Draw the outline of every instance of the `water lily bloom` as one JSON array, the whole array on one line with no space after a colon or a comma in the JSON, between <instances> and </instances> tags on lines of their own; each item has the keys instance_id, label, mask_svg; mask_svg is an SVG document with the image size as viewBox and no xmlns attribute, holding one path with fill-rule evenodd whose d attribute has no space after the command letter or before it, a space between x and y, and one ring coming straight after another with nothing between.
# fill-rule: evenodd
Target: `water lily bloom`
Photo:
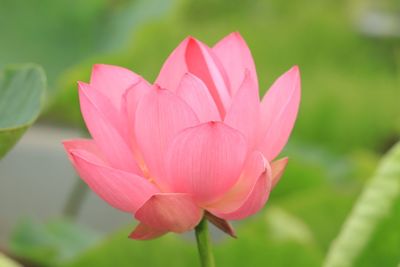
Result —
<instances>
[{"instance_id":1,"label":"water lily bloom","mask_svg":"<svg viewBox=\"0 0 400 267\"><path fill-rule=\"evenodd\" d=\"M274 160L287 142L296 118L300 100L300 80L298 66L293 67L276 80L260 102L259 87L254 62L248 47L239 33L231 33L211 48L190 36L173 51L164 64L154 84L125 68L107 65L97 65L93 67L90 83L78 82L81 111L87 127L93 139L77 139L63 142L72 163L80 176L94 192L113 207L133 215L139 223L129 237L136 239L151 239L169 232L181 233L193 229L204 216L223 230L233 234L228 221L242 219L257 213L265 204L271 191L281 176L287 163L287 158Z\"/></svg>"}]
</instances>

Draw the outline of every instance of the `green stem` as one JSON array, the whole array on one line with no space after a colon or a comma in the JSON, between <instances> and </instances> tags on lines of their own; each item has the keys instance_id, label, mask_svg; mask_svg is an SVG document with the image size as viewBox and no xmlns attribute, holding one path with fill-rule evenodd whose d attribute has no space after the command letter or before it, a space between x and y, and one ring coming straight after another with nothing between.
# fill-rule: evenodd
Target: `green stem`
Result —
<instances>
[{"instance_id":1,"label":"green stem","mask_svg":"<svg viewBox=\"0 0 400 267\"><path fill-rule=\"evenodd\" d=\"M199 254L202 267L215 267L214 259L213 256L212 252L210 239L208 231L208 223L206 217L203 217L203 218L197 226L196 225L195 231L198 249Z\"/></svg>"},{"instance_id":2,"label":"green stem","mask_svg":"<svg viewBox=\"0 0 400 267\"><path fill-rule=\"evenodd\" d=\"M75 220L82 206L84 200L87 195L88 191L88 188L86 184L78 177L75 182L64 207L63 214L67 217Z\"/></svg>"}]
</instances>

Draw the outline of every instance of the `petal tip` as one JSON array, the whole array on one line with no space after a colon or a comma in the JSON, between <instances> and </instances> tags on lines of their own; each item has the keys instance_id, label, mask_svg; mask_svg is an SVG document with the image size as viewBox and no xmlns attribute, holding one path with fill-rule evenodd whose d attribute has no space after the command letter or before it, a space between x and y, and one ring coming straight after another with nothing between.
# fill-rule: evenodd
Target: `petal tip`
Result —
<instances>
[{"instance_id":1,"label":"petal tip","mask_svg":"<svg viewBox=\"0 0 400 267\"><path fill-rule=\"evenodd\" d=\"M244 39L240 33L239 31L235 31L230 34L230 36L232 36L241 40L245 40Z\"/></svg>"},{"instance_id":2,"label":"petal tip","mask_svg":"<svg viewBox=\"0 0 400 267\"><path fill-rule=\"evenodd\" d=\"M284 157L284 158L272 162L271 166L272 172L271 176L272 184L272 188L274 188L277 184L281 178L288 163L288 157Z\"/></svg>"},{"instance_id":3,"label":"petal tip","mask_svg":"<svg viewBox=\"0 0 400 267\"><path fill-rule=\"evenodd\" d=\"M90 86L88 83L80 81L77 81L78 87L78 89L84 90Z\"/></svg>"},{"instance_id":4,"label":"petal tip","mask_svg":"<svg viewBox=\"0 0 400 267\"><path fill-rule=\"evenodd\" d=\"M218 217L207 211L206 211L204 216L206 217L208 221L209 221L216 227L225 233L232 237L236 239L237 237L235 230L231 224L227 221L223 219Z\"/></svg>"},{"instance_id":5,"label":"petal tip","mask_svg":"<svg viewBox=\"0 0 400 267\"><path fill-rule=\"evenodd\" d=\"M288 157L285 157L281 159L285 164L287 164L289 159Z\"/></svg>"},{"instance_id":6,"label":"petal tip","mask_svg":"<svg viewBox=\"0 0 400 267\"><path fill-rule=\"evenodd\" d=\"M185 53L187 57L187 53L190 53L190 51L196 51L197 49L201 49L201 47L203 43L194 37L192 36L188 36L186 40L187 40L186 47L185 46L186 50Z\"/></svg>"},{"instance_id":7,"label":"petal tip","mask_svg":"<svg viewBox=\"0 0 400 267\"><path fill-rule=\"evenodd\" d=\"M66 151L68 151L70 147L70 146L74 140L62 140L61 143Z\"/></svg>"},{"instance_id":8,"label":"petal tip","mask_svg":"<svg viewBox=\"0 0 400 267\"><path fill-rule=\"evenodd\" d=\"M117 66L101 63L95 63L97 64L93 64L92 69L92 73L93 73L102 69L117 67L119 66ZM121 68L120 66L119 68Z\"/></svg>"},{"instance_id":9,"label":"petal tip","mask_svg":"<svg viewBox=\"0 0 400 267\"><path fill-rule=\"evenodd\" d=\"M289 72L294 74L295 75L300 75L300 69L298 65L293 65L295 66L292 66L290 70L289 71Z\"/></svg>"}]
</instances>

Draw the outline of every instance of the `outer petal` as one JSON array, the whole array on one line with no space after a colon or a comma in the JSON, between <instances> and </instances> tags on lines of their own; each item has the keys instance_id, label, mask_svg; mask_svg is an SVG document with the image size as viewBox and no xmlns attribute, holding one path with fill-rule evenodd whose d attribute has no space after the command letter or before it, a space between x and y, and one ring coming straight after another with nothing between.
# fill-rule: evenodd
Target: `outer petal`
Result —
<instances>
[{"instance_id":1,"label":"outer petal","mask_svg":"<svg viewBox=\"0 0 400 267\"><path fill-rule=\"evenodd\" d=\"M101 151L96 144L93 139L75 139L71 140L66 140L62 142L69 158L72 162L73 159L68 151L75 149L85 150L86 151L92 154L92 156L97 158L96 161L100 161L101 162L106 163L106 160L104 156Z\"/></svg>"},{"instance_id":2,"label":"outer petal","mask_svg":"<svg viewBox=\"0 0 400 267\"><path fill-rule=\"evenodd\" d=\"M265 204L268 199L272 184L271 181L271 168L267 163L266 170L259 178L253 189L249 194L246 200L241 207L234 211L229 213L214 213L218 216L226 220L240 220L252 215L258 212Z\"/></svg>"},{"instance_id":3,"label":"outer petal","mask_svg":"<svg viewBox=\"0 0 400 267\"><path fill-rule=\"evenodd\" d=\"M193 229L201 220L203 213L201 209L195 204L190 195L186 194L172 193L161 193L153 196L135 213L135 218L146 225L154 229L170 231L180 233Z\"/></svg>"},{"instance_id":4,"label":"outer petal","mask_svg":"<svg viewBox=\"0 0 400 267\"><path fill-rule=\"evenodd\" d=\"M209 221L215 226L219 229L232 237L237 238L236 233L233 227L229 222L214 215L208 212L205 212L205 215L204 215L207 219Z\"/></svg>"},{"instance_id":5,"label":"outer petal","mask_svg":"<svg viewBox=\"0 0 400 267\"><path fill-rule=\"evenodd\" d=\"M167 89L175 91L178 87L182 76L186 73L191 73L203 80L210 92L214 100L221 115L224 115L226 109L229 105L230 101L229 88L229 83L223 68L217 57L216 57L208 46L191 37L189 37L182 42L171 54L164 64L156 81L156 83Z\"/></svg>"},{"instance_id":6,"label":"outer petal","mask_svg":"<svg viewBox=\"0 0 400 267\"><path fill-rule=\"evenodd\" d=\"M244 203L250 194L254 189L260 177L265 174L266 168L266 160L261 153L256 151L251 154L247 161L239 179L235 185L225 194L218 200L214 203L211 204L206 207L207 210L213 213L229 213L234 211L241 207Z\"/></svg>"},{"instance_id":7,"label":"outer petal","mask_svg":"<svg viewBox=\"0 0 400 267\"><path fill-rule=\"evenodd\" d=\"M91 86L106 96L117 109L120 108L122 96L126 90L132 85L138 82L140 78L140 76L127 69L122 67L102 64L97 64L93 66L92 73L90 81Z\"/></svg>"},{"instance_id":8,"label":"outer petal","mask_svg":"<svg viewBox=\"0 0 400 267\"><path fill-rule=\"evenodd\" d=\"M124 119L125 119L116 107L111 103L110 99L99 90L93 87L89 84L79 81L78 84L79 94L81 98L82 92L90 102L95 105L98 112L102 114L107 121L119 132L121 136L126 136L126 128ZM89 124L87 127L90 128Z\"/></svg>"},{"instance_id":9,"label":"outer petal","mask_svg":"<svg viewBox=\"0 0 400 267\"><path fill-rule=\"evenodd\" d=\"M286 167L288 162L288 158L286 157L272 162L271 166L272 170L272 188L274 188L279 181L282 176L284 171Z\"/></svg>"},{"instance_id":10,"label":"outer petal","mask_svg":"<svg viewBox=\"0 0 400 267\"><path fill-rule=\"evenodd\" d=\"M224 67L226 71L228 77L230 81L231 89L231 95L235 95L241 84L244 78L244 73L247 68L250 72L251 78L255 81L255 85L258 91L258 80L255 65L250 51L245 41L238 32L235 32L230 34L217 43L212 49L217 56Z\"/></svg>"},{"instance_id":11,"label":"outer petal","mask_svg":"<svg viewBox=\"0 0 400 267\"><path fill-rule=\"evenodd\" d=\"M300 78L298 66L295 66L276 80L264 97L261 106L261 124L259 149L262 151L269 161L273 160L280 152L286 143L293 127L297 116L300 100Z\"/></svg>"},{"instance_id":12,"label":"outer petal","mask_svg":"<svg viewBox=\"0 0 400 267\"><path fill-rule=\"evenodd\" d=\"M184 75L176 93L191 107L198 117L201 122L216 121L220 121L221 119L217 108L215 103L206 86L200 79L193 75L188 73Z\"/></svg>"},{"instance_id":13,"label":"outer petal","mask_svg":"<svg viewBox=\"0 0 400 267\"><path fill-rule=\"evenodd\" d=\"M116 123L117 125L120 118L111 106L107 114L107 99L102 96L90 87L80 82L79 87L79 94L81 111L89 131L96 143L112 166L116 168L140 174L140 170L135 161L132 153L126 140L122 137L123 135L117 128Z\"/></svg>"},{"instance_id":14,"label":"outer petal","mask_svg":"<svg viewBox=\"0 0 400 267\"><path fill-rule=\"evenodd\" d=\"M112 168L100 161L98 157L86 150L80 149L68 149L70 145L66 144L65 146L68 151L70 157L75 168L81 177L95 193L112 206L123 211L134 213L140 207L153 195L159 192L157 188L146 179L137 175Z\"/></svg>"},{"instance_id":15,"label":"outer petal","mask_svg":"<svg viewBox=\"0 0 400 267\"><path fill-rule=\"evenodd\" d=\"M237 93L234 97L230 108L226 115L224 122L227 124L243 133L247 139L248 145L250 152L254 147L257 140L259 120L260 116L259 97L257 85L253 79L252 79L249 71L246 71L245 77Z\"/></svg>"},{"instance_id":16,"label":"outer petal","mask_svg":"<svg viewBox=\"0 0 400 267\"><path fill-rule=\"evenodd\" d=\"M192 109L180 98L169 91L158 87L153 87L149 93L144 96L138 105L136 113L135 124L135 128L136 140L148 168L152 177L162 186L164 185L162 178L164 174L163 168L165 152L167 145L177 133L183 129L196 125L200 122Z\"/></svg>"},{"instance_id":17,"label":"outer petal","mask_svg":"<svg viewBox=\"0 0 400 267\"><path fill-rule=\"evenodd\" d=\"M161 236L167 233L169 231L164 230L160 230L153 228L150 227L142 223L139 223L134 230L128 237L137 240L148 240L156 238Z\"/></svg>"},{"instance_id":18,"label":"outer petal","mask_svg":"<svg viewBox=\"0 0 400 267\"><path fill-rule=\"evenodd\" d=\"M192 194L197 203L204 204L213 201L218 198L233 186L238 179L246 156L247 146L243 135L239 132L219 122L210 122L183 131L176 136L169 147L166 159L167 177L167 181L174 192L184 192Z\"/></svg>"}]
</instances>

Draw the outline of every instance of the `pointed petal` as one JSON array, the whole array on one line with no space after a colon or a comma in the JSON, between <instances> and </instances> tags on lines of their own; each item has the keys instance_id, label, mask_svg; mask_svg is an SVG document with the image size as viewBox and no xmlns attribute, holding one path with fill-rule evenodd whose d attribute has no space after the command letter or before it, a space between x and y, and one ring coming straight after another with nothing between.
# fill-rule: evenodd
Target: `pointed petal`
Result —
<instances>
[{"instance_id":1,"label":"pointed petal","mask_svg":"<svg viewBox=\"0 0 400 267\"><path fill-rule=\"evenodd\" d=\"M229 106L231 101L231 97L229 93L229 85L227 77L222 65L209 47L194 38L190 38L187 47L185 56L189 72L203 80L210 92L222 117L224 116L226 111Z\"/></svg>"},{"instance_id":2,"label":"pointed petal","mask_svg":"<svg viewBox=\"0 0 400 267\"><path fill-rule=\"evenodd\" d=\"M92 104L96 106L96 108L104 117L123 137L126 131L123 119L118 109L114 107L109 98L100 91L93 87L89 84L78 81L79 96L83 92Z\"/></svg>"},{"instance_id":3,"label":"pointed petal","mask_svg":"<svg viewBox=\"0 0 400 267\"><path fill-rule=\"evenodd\" d=\"M205 212L205 216L207 219L209 221L215 226L222 231L234 238L237 238L236 233L232 225L227 221L223 219L219 218L212 214L208 212Z\"/></svg>"},{"instance_id":4,"label":"pointed petal","mask_svg":"<svg viewBox=\"0 0 400 267\"><path fill-rule=\"evenodd\" d=\"M189 37L182 42L171 54L165 62L155 83L172 91L176 91L179 85L181 77L186 73L192 73L204 82L214 100L221 115L223 116L230 102L229 85L227 78L221 63L208 46L191 37Z\"/></svg>"},{"instance_id":5,"label":"pointed petal","mask_svg":"<svg viewBox=\"0 0 400 267\"><path fill-rule=\"evenodd\" d=\"M206 86L200 79L193 75L188 73L184 75L176 93L191 107L198 117L201 122L216 121L220 121L221 119L217 108L215 103Z\"/></svg>"},{"instance_id":6,"label":"pointed petal","mask_svg":"<svg viewBox=\"0 0 400 267\"><path fill-rule=\"evenodd\" d=\"M172 193L161 193L152 196L135 214L135 218L149 227L160 230L165 230L180 233L193 229L201 220L203 213L201 209L195 204L190 195L186 194Z\"/></svg>"},{"instance_id":7,"label":"pointed petal","mask_svg":"<svg viewBox=\"0 0 400 267\"><path fill-rule=\"evenodd\" d=\"M188 73L188 69L186 64L185 57L186 49L190 38L187 38L181 42L178 47L175 48L164 63L156 80L154 84L158 84L162 87L174 92L176 91L180 83L182 76L186 73Z\"/></svg>"},{"instance_id":8,"label":"pointed petal","mask_svg":"<svg viewBox=\"0 0 400 267\"><path fill-rule=\"evenodd\" d=\"M94 88L99 91L109 99L116 109L117 108L119 110L121 103L122 96L126 89L128 89L132 85L139 81L140 76L129 70L125 68L117 66L101 64L97 64L93 66L92 73L90 81L90 85Z\"/></svg>"},{"instance_id":9,"label":"pointed petal","mask_svg":"<svg viewBox=\"0 0 400 267\"><path fill-rule=\"evenodd\" d=\"M115 128L120 135L125 139L127 138L126 122L126 118L125 114L121 114L120 110L115 107L111 102L109 98L100 91L93 87L89 84L82 82L78 82L79 96L83 92L85 95L96 108L97 112L101 113L106 121ZM92 125L87 125L88 129Z\"/></svg>"},{"instance_id":10,"label":"pointed petal","mask_svg":"<svg viewBox=\"0 0 400 267\"><path fill-rule=\"evenodd\" d=\"M71 161L73 160L68 151L75 149L78 149L86 151L90 153L94 156L98 158L97 160L102 161L104 164L106 161L103 154L96 144L93 139L74 139L72 140L66 140L62 142L63 145Z\"/></svg>"},{"instance_id":11,"label":"pointed petal","mask_svg":"<svg viewBox=\"0 0 400 267\"><path fill-rule=\"evenodd\" d=\"M215 215L226 220L240 220L255 214L264 206L268 199L272 184L271 181L271 168L267 163L266 170L259 178L253 189L249 194L246 200L241 207L234 211L229 213L215 213Z\"/></svg>"},{"instance_id":12,"label":"pointed petal","mask_svg":"<svg viewBox=\"0 0 400 267\"><path fill-rule=\"evenodd\" d=\"M157 87L153 87L148 94L145 94L139 103L136 111L135 126L136 141L152 177L162 186L164 185L162 179L164 175L163 166L166 147L175 135L180 131L184 129L195 125L199 123L198 118L190 107L180 98L171 92L167 90Z\"/></svg>"},{"instance_id":13,"label":"pointed petal","mask_svg":"<svg viewBox=\"0 0 400 267\"><path fill-rule=\"evenodd\" d=\"M95 193L112 206L123 211L134 213L139 208L153 195L159 192L158 189L144 178L131 173L115 169L106 165L94 155L88 151L80 149L69 149L68 152L75 168L80 176ZM65 148L68 149L68 143Z\"/></svg>"},{"instance_id":14,"label":"pointed petal","mask_svg":"<svg viewBox=\"0 0 400 267\"><path fill-rule=\"evenodd\" d=\"M173 191L190 193L194 198L197 203L205 203L210 202L218 198L233 186L238 179L246 156L247 146L243 135L239 132L219 122L210 122L191 128L184 130L177 135L169 146L166 158L167 181Z\"/></svg>"},{"instance_id":15,"label":"pointed petal","mask_svg":"<svg viewBox=\"0 0 400 267\"><path fill-rule=\"evenodd\" d=\"M227 124L243 133L246 136L250 152L254 147L256 143L258 134L259 118L260 117L259 96L257 86L253 79L252 79L249 71L246 71L246 74L239 89L237 93L233 99L232 104L225 117L224 122Z\"/></svg>"},{"instance_id":16,"label":"pointed petal","mask_svg":"<svg viewBox=\"0 0 400 267\"><path fill-rule=\"evenodd\" d=\"M258 80L255 65L250 51L245 41L238 32L235 32L230 34L217 43L212 49L219 59L225 69L230 82L231 88L231 95L235 95L241 84L244 78L245 69L248 69L252 78L255 82L255 85L258 91Z\"/></svg>"},{"instance_id":17,"label":"pointed petal","mask_svg":"<svg viewBox=\"0 0 400 267\"><path fill-rule=\"evenodd\" d=\"M107 99L102 96L92 88L83 83L79 83L79 95L81 111L87 127L94 140L112 166L116 168L140 174L141 173L139 168L135 162L132 151L131 151L127 142L122 136L123 134L117 129L118 127L119 117L113 112L113 108L106 109L107 105Z\"/></svg>"},{"instance_id":18,"label":"pointed petal","mask_svg":"<svg viewBox=\"0 0 400 267\"><path fill-rule=\"evenodd\" d=\"M272 188L274 188L279 181L282 176L284 171L286 167L288 162L288 158L286 157L272 162L271 166L272 170Z\"/></svg>"},{"instance_id":19,"label":"pointed petal","mask_svg":"<svg viewBox=\"0 0 400 267\"><path fill-rule=\"evenodd\" d=\"M207 210L213 213L229 213L234 211L241 207L247 199L249 194L253 191L259 179L264 173L266 169L266 160L262 154L262 153L256 151L251 154L247 161L239 179L235 185L225 194L219 199L215 202L207 206Z\"/></svg>"},{"instance_id":20,"label":"pointed petal","mask_svg":"<svg viewBox=\"0 0 400 267\"><path fill-rule=\"evenodd\" d=\"M142 223L139 223L134 230L129 236L129 238L137 240L148 240L157 238L167 233L169 231L155 229L148 226Z\"/></svg>"},{"instance_id":21,"label":"pointed petal","mask_svg":"<svg viewBox=\"0 0 400 267\"><path fill-rule=\"evenodd\" d=\"M276 80L264 97L261 106L261 122L260 141L259 148L264 154L269 161L273 160L280 152L286 144L296 119L300 102L300 76L298 67L295 66Z\"/></svg>"}]
</instances>

